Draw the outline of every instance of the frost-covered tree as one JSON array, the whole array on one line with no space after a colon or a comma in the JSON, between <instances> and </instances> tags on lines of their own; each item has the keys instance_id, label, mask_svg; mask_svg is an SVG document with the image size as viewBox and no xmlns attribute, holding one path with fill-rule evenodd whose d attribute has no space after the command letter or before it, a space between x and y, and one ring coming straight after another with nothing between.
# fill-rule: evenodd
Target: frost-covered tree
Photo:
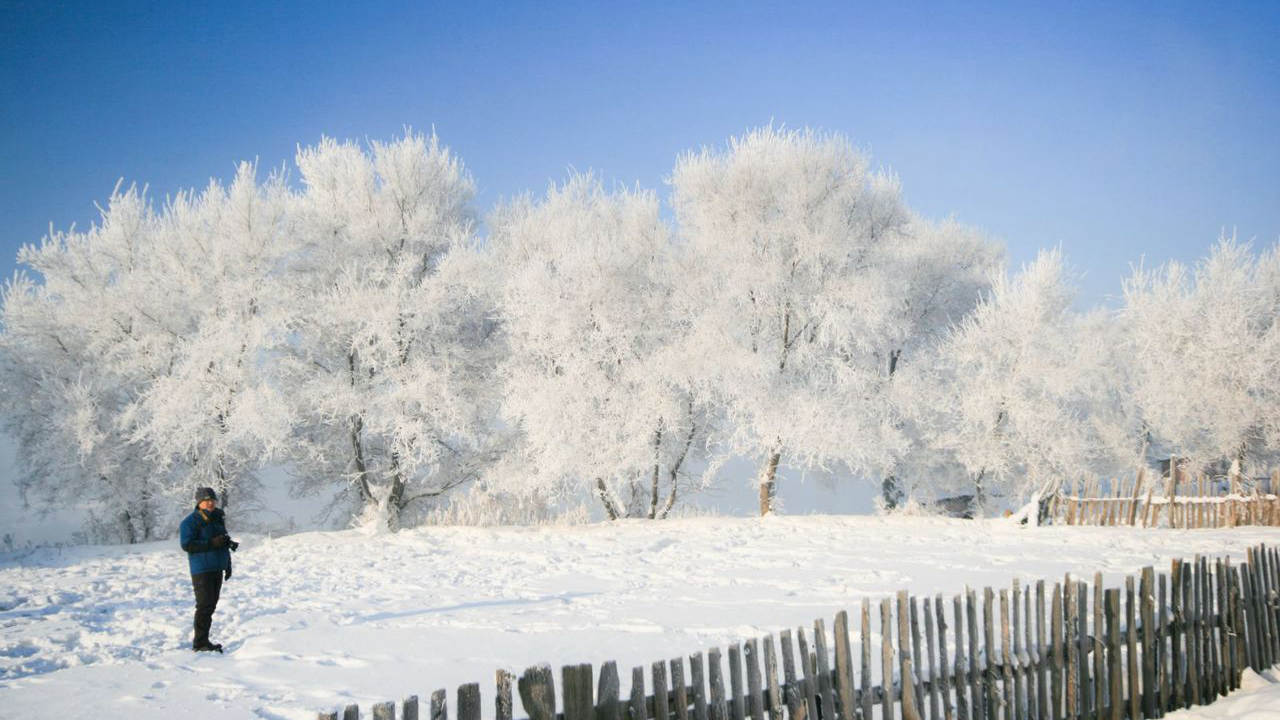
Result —
<instances>
[{"instance_id":1,"label":"frost-covered tree","mask_svg":"<svg viewBox=\"0 0 1280 720\"><path fill-rule=\"evenodd\" d=\"M705 384L718 389L733 432L731 450L761 456L759 487L761 513L773 510L776 472L782 460L805 466L838 463L865 474L890 474L907 446L887 390L904 355L925 344L932 333L970 306L987 268L999 252L954 224L933 225L919 220L904 205L896 177L869 170L867 160L840 137L765 128L731 140L725 150L706 149L680 158L672 177L675 212L698 283L688 310L693 319L692 367Z\"/></svg>"},{"instance_id":2,"label":"frost-covered tree","mask_svg":"<svg viewBox=\"0 0 1280 720\"><path fill-rule=\"evenodd\" d=\"M1023 497L1053 491L1062 480L1095 472L1110 472L1137 459L1136 436L1123 397L1117 396L1112 369L1114 340L1106 331L1111 322L1104 314L1078 315L1071 308L1075 296L1059 251L1045 251L1015 276L997 273L990 294L939 344L935 361L912 378L920 393L914 400L914 422L935 451L946 453L963 467L980 506L992 490Z\"/></svg>"},{"instance_id":3,"label":"frost-covered tree","mask_svg":"<svg viewBox=\"0 0 1280 720\"><path fill-rule=\"evenodd\" d=\"M504 389L503 416L518 432L527 463L521 476L510 480L534 483L544 493L549 488L596 494L609 517L666 517L686 484L682 471L706 425L681 363L688 324L674 313L672 296L683 279L674 262L669 229L660 217L658 200L648 191L606 193L590 175L573 177L560 187L552 187L539 203L525 196L498 211L491 222L496 305L508 347L501 369Z\"/></svg>"},{"instance_id":4,"label":"frost-covered tree","mask_svg":"<svg viewBox=\"0 0 1280 720\"><path fill-rule=\"evenodd\" d=\"M243 163L229 187L213 181L202 193L182 193L168 203L152 228L158 236L157 249L148 267L148 293L158 297L153 330L167 336L174 357L166 371L146 386L124 420L135 426L135 437L190 485L213 486L224 504L252 497L257 485L255 470L285 443L289 428L284 402L262 367L282 337L283 298L278 296L281 266L293 250L288 213L292 195L276 173L259 185L254 165Z\"/></svg>"},{"instance_id":5,"label":"frost-covered tree","mask_svg":"<svg viewBox=\"0 0 1280 720\"><path fill-rule=\"evenodd\" d=\"M486 450L483 440L492 412L494 384L487 372L492 325L474 283L462 272L473 236L472 198L475 186L460 162L432 136L409 134L400 140L361 147L328 139L298 152L297 162L304 185L293 226L304 246L291 263L289 337L278 364L280 389L292 402L294 449L291 458L303 487L315 490L338 485L353 502L356 512L396 528L403 514L477 477Z\"/></svg>"},{"instance_id":6,"label":"frost-covered tree","mask_svg":"<svg viewBox=\"0 0 1280 720\"><path fill-rule=\"evenodd\" d=\"M1122 313L1132 372L1134 393L1157 455L1184 457L1203 465L1229 461L1239 471L1264 469L1280 452L1280 268L1280 244L1256 255L1248 245L1224 237L1212 248L1208 256L1192 268L1173 261L1153 270L1137 268L1124 287L1125 304Z\"/></svg>"}]
</instances>

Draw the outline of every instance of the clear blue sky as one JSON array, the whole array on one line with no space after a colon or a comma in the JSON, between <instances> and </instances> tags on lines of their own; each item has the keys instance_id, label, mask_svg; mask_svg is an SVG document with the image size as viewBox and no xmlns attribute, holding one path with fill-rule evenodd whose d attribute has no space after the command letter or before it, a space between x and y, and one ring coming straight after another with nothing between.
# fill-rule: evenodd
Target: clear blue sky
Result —
<instances>
[{"instance_id":1,"label":"clear blue sky","mask_svg":"<svg viewBox=\"0 0 1280 720\"><path fill-rule=\"evenodd\" d=\"M926 5L891 3L403 3L60 3L2 0L0 27L0 273L11 275L16 249L56 227L87 226L118 179L149 185L154 198L231 175L238 160L258 158L263 168L292 162L294 148L328 136L391 139L406 125L436 131L465 161L478 181L482 212L502 197L543 188L572 167L668 192L663 184L677 154L771 121L841 132L901 176L910 204L931 216L953 215L1007 242L1013 262L1027 261L1039 247L1059 245L1080 272L1088 303L1116 294L1131 261L1199 258L1225 227L1267 246L1280 238L1280 3L1073 3L1052 9L1041 3Z\"/></svg>"}]
</instances>

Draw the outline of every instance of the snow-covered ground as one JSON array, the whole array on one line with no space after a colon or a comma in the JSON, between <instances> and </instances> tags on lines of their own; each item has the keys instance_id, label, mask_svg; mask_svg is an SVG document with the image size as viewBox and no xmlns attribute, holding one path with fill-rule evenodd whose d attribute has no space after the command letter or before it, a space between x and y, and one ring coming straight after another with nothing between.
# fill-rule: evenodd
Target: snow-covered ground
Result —
<instances>
[{"instance_id":1,"label":"snow-covered ground","mask_svg":"<svg viewBox=\"0 0 1280 720\"><path fill-rule=\"evenodd\" d=\"M1238 559L1251 544L1280 541L1276 529L1178 531L1099 528L1024 528L1005 521L968 522L913 517L785 516L768 518L690 518L658 523L631 521L572 527L510 528L428 528L383 535L356 531L304 533L278 538L245 535L215 620L214 638L228 644L226 656L194 655L188 650L192 601L185 557L173 541L133 547L48 548L0 556L0 716L62 718L91 707L104 716L141 718L216 717L314 718L316 710L404 697L477 680L490 703L494 669L616 660L623 669L830 617L838 610L906 588L918 593L954 593L968 584L976 587L1101 570L1111 581L1148 563L1164 569L1173 556L1230 554ZM1185 717L1280 718L1280 686L1256 676L1252 693Z\"/></svg>"}]
</instances>

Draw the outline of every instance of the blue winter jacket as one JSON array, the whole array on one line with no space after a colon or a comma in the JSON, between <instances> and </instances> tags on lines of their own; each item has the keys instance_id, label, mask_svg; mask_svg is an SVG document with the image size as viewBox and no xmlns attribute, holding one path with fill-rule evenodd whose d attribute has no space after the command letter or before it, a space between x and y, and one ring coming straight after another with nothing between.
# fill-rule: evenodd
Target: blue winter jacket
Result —
<instances>
[{"instance_id":1,"label":"blue winter jacket","mask_svg":"<svg viewBox=\"0 0 1280 720\"><path fill-rule=\"evenodd\" d=\"M180 543L183 550L187 552L191 574L225 571L231 567L230 551L228 547L215 548L212 544L213 538L227 534L223 510L216 508L207 513L197 508L182 521L180 528Z\"/></svg>"}]
</instances>

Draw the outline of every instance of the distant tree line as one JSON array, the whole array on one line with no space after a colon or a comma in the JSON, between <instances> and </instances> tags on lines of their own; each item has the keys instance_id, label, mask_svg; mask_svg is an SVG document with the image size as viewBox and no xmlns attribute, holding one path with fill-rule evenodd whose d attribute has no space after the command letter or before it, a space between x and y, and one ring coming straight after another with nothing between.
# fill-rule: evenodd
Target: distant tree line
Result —
<instances>
[{"instance_id":1,"label":"distant tree line","mask_svg":"<svg viewBox=\"0 0 1280 720\"><path fill-rule=\"evenodd\" d=\"M928 221L906 206L897 177L880 171L840 136L767 127L678 158L670 179L670 221L651 190L607 189L593 175L573 175L540 197L520 196L491 211L481 232L471 176L434 135L363 145L326 140L297 152L298 186L244 163L231 181L154 203L134 187L116 190L93 228L53 234L19 252L22 271L5 286L0 313L0 387L7 431L18 441L22 490L36 504L84 506L104 538L133 542L169 534L170 508L195 485L211 485L233 502L254 497L266 465L289 467L297 491L324 494L354 520L396 527L429 518L546 516L586 500L610 517L662 518L717 475L728 458L755 459L760 513L774 511L780 467L822 469L878 483L887 508L944 495L1043 497L1082 474L1113 475L1175 455L1203 465L1229 462L1242 472L1274 461L1280 439L1280 246L1256 254L1248 245L1224 238L1194 267L1175 263L1132 272L1119 308L1078 312L1070 271L1056 249L1010 274L999 246L954 220Z\"/></svg>"}]
</instances>

